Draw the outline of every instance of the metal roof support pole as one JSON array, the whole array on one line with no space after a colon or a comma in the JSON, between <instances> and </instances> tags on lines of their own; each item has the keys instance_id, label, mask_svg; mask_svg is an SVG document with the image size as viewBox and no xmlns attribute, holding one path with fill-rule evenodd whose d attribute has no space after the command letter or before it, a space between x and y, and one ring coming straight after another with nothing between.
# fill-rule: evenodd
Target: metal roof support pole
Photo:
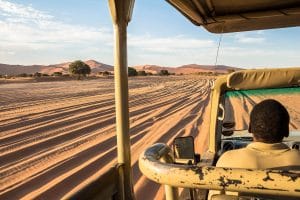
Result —
<instances>
[{"instance_id":1,"label":"metal roof support pole","mask_svg":"<svg viewBox=\"0 0 300 200\"><path fill-rule=\"evenodd\" d=\"M118 157L119 171L119 199L130 200L134 199L133 187L132 180L131 161L130 146L129 123L129 114L128 91L127 61L127 26L130 19L133 8L134 0L109 0L110 9L114 25L115 42L114 53L114 68L115 90L116 123Z\"/></svg>"},{"instance_id":2,"label":"metal roof support pole","mask_svg":"<svg viewBox=\"0 0 300 200\"><path fill-rule=\"evenodd\" d=\"M118 163L123 164L121 167L123 174L123 182L125 195L125 199L132 199L131 193L133 192L132 185L131 159L130 152L130 147L129 124L129 117L128 94L128 89L127 66L127 52L126 29L127 24L120 24L114 26L115 32L115 64L114 68L115 88L115 96L116 118L117 144L118 150Z\"/></svg>"},{"instance_id":3,"label":"metal roof support pole","mask_svg":"<svg viewBox=\"0 0 300 200\"><path fill-rule=\"evenodd\" d=\"M165 193L165 199L168 200L178 200L179 198L178 193L178 189L177 187L173 187L169 185L164 185ZM161 159L160 160L164 163L174 163L174 160L170 154L164 154L163 153L164 151L159 152L163 154L163 155L161 155ZM167 148L165 148L165 151L170 152L171 150Z\"/></svg>"}]
</instances>

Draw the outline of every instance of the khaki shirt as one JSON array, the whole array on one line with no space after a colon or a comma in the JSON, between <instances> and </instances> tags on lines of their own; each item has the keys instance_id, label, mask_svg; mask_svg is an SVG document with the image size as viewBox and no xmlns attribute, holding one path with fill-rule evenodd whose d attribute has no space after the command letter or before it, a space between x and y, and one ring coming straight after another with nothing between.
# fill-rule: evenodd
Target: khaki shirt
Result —
<instances>
[{"instance_id":1,"label":"khaki shirt","mask_svg":"<svg viewBox=\"0 0 300 200\"><path fill-rule=\"evenodd\" d=\"M270 168L275 169L300 170L300 151L295 149L291 149L283 143L278 143L270 144L259 142L252 142L245 148L234 150L228 151L221 155L216 165L218 167L244 168L253 169L265 169ZM211 199L211 195L220 194L220 191L210 190L208 199ZM226 194L234 195L238 195L238 192L226 192Z\"/></svg>"},{"instance_id":2,"label":"khaki shirt","mask_svg":"<svg viewBox=\"0 0 300 200\"><path fill-rule=\"evenodd\" d=\"M295 149L291 149L283 143L276 143L270 144L259 142L252 142L245 148L234 150L228 151L223 154L219 159L216 165L218 167L246 168L251 169L265 169L269 168L276 169L276 168L281 169L300 169L300 151Z\"/></svg>"}]
</instances>

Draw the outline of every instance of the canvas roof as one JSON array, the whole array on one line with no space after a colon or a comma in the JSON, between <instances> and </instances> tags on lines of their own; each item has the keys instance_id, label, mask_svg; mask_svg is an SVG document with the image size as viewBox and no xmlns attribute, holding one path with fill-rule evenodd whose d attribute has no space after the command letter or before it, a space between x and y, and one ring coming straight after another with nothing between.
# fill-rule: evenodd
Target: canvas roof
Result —
<instances>
[{"instance_id":1,"label":"canvas roof","mask_svg":"<svg viewBox=\"0 0 300 200\"><path fill-rule=\"evenodd\" d=\"M300 0L166 0L171 4L196 25L202 26L211 32L216 33L237 32L242 31L266 29L300 26Z\"/></svg>"},{"instance_id":2,"label":"canvas roof","mask_svg":"<svg viewBox=\"0 0 300 200\"><path fill-rule=\"evenodd\" d=\"M227 86L228 88L245 90L250 89L276 88L291 87L295 86L300 87L300 67L298 68L286 68L262 69L248 70L238 71L231 74L227 77Z\"/></svg>"}]
</instances>

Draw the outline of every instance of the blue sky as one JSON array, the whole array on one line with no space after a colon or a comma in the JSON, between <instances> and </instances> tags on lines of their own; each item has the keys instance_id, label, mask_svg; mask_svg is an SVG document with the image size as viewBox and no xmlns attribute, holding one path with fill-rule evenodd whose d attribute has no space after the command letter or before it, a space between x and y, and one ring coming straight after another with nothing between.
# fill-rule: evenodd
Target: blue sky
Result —
<instances>
[{"instance_id":1,"label":"blue sky","mask_svg":"<svg viewBox=\"0 0 300 200\"><path fill-rule=\"evenodd\" d=\"M109 12L107 0L0 0L0 63L17 64L52 64L80 59L84 60L92 59L109 64L113 64L113 29ZM128 28L128 61L129 65L153 64L174 67L190 63L205 64L214 64L218 42L220 36L206 31L202 28L195 26L163 0L136 0L133 16ZM295 28L279 29L238 33L223 34L218 61L218 64L250 68L265 67L279 67L300 66L300 27Z\"/></svg>"}]
</instances>

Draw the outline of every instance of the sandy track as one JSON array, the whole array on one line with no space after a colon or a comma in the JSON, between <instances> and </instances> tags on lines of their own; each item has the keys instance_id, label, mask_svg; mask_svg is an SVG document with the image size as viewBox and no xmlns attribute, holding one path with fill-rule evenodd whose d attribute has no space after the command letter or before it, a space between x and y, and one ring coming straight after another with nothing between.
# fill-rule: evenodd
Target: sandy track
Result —
<instances>
[{"instance_id":1,"label":"sandy track","mask_svg":"<svg viewBox=\"0 0 300 200\"><path fill-rule=\"evenodd\" d=\"M14 84L0 85L0 199L29 199L33 198L42 199L57 199L62 198L69 192L85 184L99 173L103 173L108 167L115 163L116 155L115 121L113 79L102 79L101 80ZM137 199L160 199L163 191L160 186L146 179L139 171L137 162L139 154L148 146L157 142L171 143L174 138L179 136L192 135L196 138L196 146L198 153L206 148L207 134L209 121L209 88L212 81L196 77L184 77L171 77L137 78L129 80L130 94L130 115L133 175Z\"/></svg>"},{"instance_id":2,"label":"sandy track","mask_svg":"<svg viewBox=\"0 0 300 200\"><path fill-rule=\"evenodd\" d=\"M253 95L245 93L237 95L234 97L227 98L225 102L225 110L228 110L225 113L225 121L235 121L236 125L235 129L240 130L244 130L248 129L249 120L251 111L254 105L266 99L274 99L278 101L285 106L289 113L290 117L290 129L291 131L300 129L300 117L299 119L300 111L300 105L296 103L300 101L300 94L298 93L275 94L270 94L268 92L264 93L258 94Z\"/></svg>"}]
</instances>

